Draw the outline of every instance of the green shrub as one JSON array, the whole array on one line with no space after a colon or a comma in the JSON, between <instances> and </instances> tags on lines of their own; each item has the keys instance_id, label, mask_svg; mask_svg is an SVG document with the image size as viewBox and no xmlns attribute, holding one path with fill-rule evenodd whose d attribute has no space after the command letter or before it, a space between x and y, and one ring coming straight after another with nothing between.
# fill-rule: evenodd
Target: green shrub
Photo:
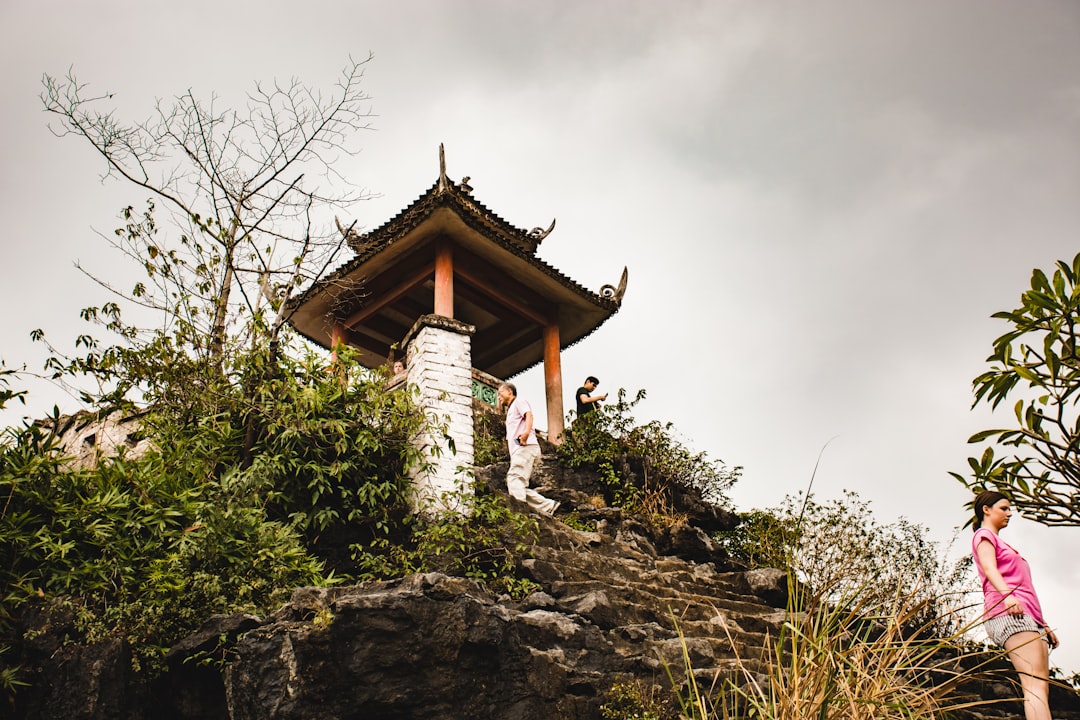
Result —
<instances>
[{"instance_id":1,"label":"green shrub","mask_svg":"<svg viewBox=\"0 0 1080 720\"><path fill-rule=\"evenodd\" d=\"M354 556L363 569L362 576L369 579L388 579L415 573L438 572L467 577L515 597L523 597L539 587L519 575L519 567L538 539L538 526L536 520L511 508L506 497L481 493L482 488L476 487L475 494L465 494L454 499L452 506L464 509L463 513L445 512L433 515L423 514L416 516L410 524L411 533L407 538L383 539L371 545L354 547Z\"/></svg>"},{"instance_id":2,"label":"green shrub","mask_svg":"<svg viewBox=\"0 0 1080 720\"><path fill-rule=\"evenodd\" d=\"M0 583L5 589L0 610L7 619L29 598L73 598L81 609L81 627L88 641L118 633L131 640L137 660L156 657L164 647L197 629L210 614L240 611L261 612L274 608L292 586L325 582L321 563L307 552L300 536L291 526L267 518L259 498L227 477L195 483L156 449L139 458L106 458L90 469L75 469L64 464L48 433L33 427L9 432L0 454Z\"/></svg>"},{"instance_id":3,"label":"green shrub","mask_svg":"<svg viewBox=\"0 0 1080 720\"><path fill-rule=\"evenodd\" d=\"M575 509L568 514L561 517L560 520L567 526L575 530L586 532L595 532L597 528L597 523L593 520L585 520L580 517L579 512Z\"/></svg>"},{"instance_id":4,"label":"green shrub","mask_svg":"<svg viewBox=\"0 0 1080 720\"><path fill-rule=\"evenodd\" d=\"M156 407L142 422L151 448L139 457L105 457L90 468L76 468L60 455L49 423L5 431L0 455L0 622L31 597L71 599L80 606L80 626L88 640L121 633L131 641L139 662L156 657L174 641L196 630L210 614L242 611L260 613L274 609L295 586L335 582L325 563L349 558L349 545L386 536L400 526L408 503L404 468L415 452L409 440L422 421L404 394L385 392L381 378L343 359L339 373L329 374L312 358L279 358L276 373L264 377L254 393L244 392L249 372L260 371L258 357L244 357L233 373L212 384L196 405Z\"/></svg>"},{"instance_id":5,"label":"green shrub","mask_svg":"<svg viewBox=\"0 0 1080 720\"><path fill-rule=\"evenodd\" d=\"M474 411L474 463L477 467L481 467L508 460L509 456L503 417L493 409L488 409L485 405Z\"/></svg>"},{"instance_id":6,"label":"green shrub","mask_svg":"<svg viewBox=\"0 0 1080 720\"><path fill-rule=\"evenodd\" d=\"M885 524L876 521L868 503L849 490L841 498L822 503L801 494L787 496L778 508L755 510L741 515L743 522L734 530L718 533L716 539L733 557L751 566L789 569L816 594L837 600L857 594L865 607L888 607L898 593L913 598L913 607L923 600L918 624L936 623L935 632L947 637L966 622L971 593L976 590L970 579L970 555L965 555L953 562L936 543L926 539L927 529L901 517Z\"/></svg>"},{"instance_id":7,"label":"green shrub","mask_svg":"<svg viewBox=\"0 0 1080 720\"><path fill-rule=\"evenodd\" d=\"M631 512L639 512L655 516L661 521L671 513L671 499L675 491L688 490L698 493L706 501L720 506L727 502L726 493L741 475L741 467L728 468L720 460L710 460L704 452L694 453L678 438L672 424L653 421L637 426L632 410L647 394L640 389L631 401L621 388L615 401L582 416L574 417L564 433L564 441L557 449L557 456L570 467L590 469L598 473L606 491L608 501ZM627 468L630 459L638 461L644 475L636 482Z\"/></svg>"},{"instance_id":8,"label":"green shrub","mask_svg":"<svg viewBox=\"0 0 1080 720\"><path fill-rule=\"evenodd\" d=\"M740 522L736 529L718 532L714 538L732 559L745 564L751 569L762 568L773 568L786 569L792 566L798 533L795 519L775 510L755 510L739 513Z\"/></svg>"},{"instance_id":9,"label":"green shrub","mask_svg":"<svg viewBox=\"0 0 1080 720\"><path fill-rule=\"evenodd\" d=\"M662 720L671 716L669 707L662 701L657 686L648 685L638 680L618 681L610 688L600 709L603 720Z\"/></svg>"}]
</instances>

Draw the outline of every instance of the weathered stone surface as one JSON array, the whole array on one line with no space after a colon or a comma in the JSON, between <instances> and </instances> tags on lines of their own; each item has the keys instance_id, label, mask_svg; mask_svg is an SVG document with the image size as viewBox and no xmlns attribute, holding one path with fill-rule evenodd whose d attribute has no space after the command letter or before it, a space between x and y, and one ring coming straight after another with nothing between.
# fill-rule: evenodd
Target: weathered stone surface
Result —
<instances>
[{"instance_id":1,"label":"weathered stone surface","mask_svg":"<svg viewBox=\"0 0 1080 720\"><path fill-rule=\"evenodd\" d=\"M127 414L115 411L103 417L96 413L82 411L75 414L59 417L54 429L58 436L61 454L70 459L70 464L76 467L87 468L95 466L101 457L116 455L123 452L132 457L142 455L149 447L149 441L142 437L140 427L144 413ZM42 421L50 425L52 421Z\"/></svg>"},{"instance_id":2,"label":"weathered stone surface","mask_svg":"<svg viewBox=\"0 0 1080 720\"><path fill-rule=\"evenodd\" d=\"M543 588L518 602L494 596L471 580L434 573L349 587L296 589L288 603L265 619L246 615L211 618L202 630L176 645L168 655L169 673L149 684L132 672L126 646L119 640L95 646L63 646L63 626L37 636L35 685L15 711L14 718L265 720L452 719L595 720L611 686L632 678L649 685L669 685L668 671L680 682L686 650L700 686L709 687L717 677L763 679L762 647L786 619L787 574L779 570L745 571L719 554L703 528L692 523L659 532L614 508L595 507L588 499L597 491L595 476L565 470L548 459L536 483L596 530L576 530L557 519L538 517L540 540L521 570ZM480 469L477 474L492 492L503 492L506 463ZM1080 719L1075 696L1055 692L1055 718ZM983 718L1011 717L1016 704L982 709ZM190 660L218 656L229 659L223 671ZM993 683L971 689L984 696L994 696ZM1003 686L1004 697L1015 697L1015 687Z\"/></svg>"},{"instance_id":3,"label":"weathered stone surface","mask_svg":"<svg viewBox=\"0 0 1080 720\"><path fill-rule=\"evenodd\" d=\"M335 595L327 605L333 619L326 627L315 627L311 622L282 619L250 632L235 648L239 659L229 667L225 679L231 719L249 718L354 717L554 717L551 709L560 699L543 686L533 687L532 678L566 677L551 657L529 653L522 641L521 628L550 642L553 638L570 647L580 647L579 628L571 624L519 621L471 582L431 575L411 577L400 583L364 585ZM520 700L526 697L534 699L525 713Z\"/></svg>"},{"instance_id":4,"label":"weathered stone surface","mask_svg":"<svg viewBox=\"0 0 1080 720\"><path fill-rule=\"evenodd\" d=\"M780 569L762 568L746 572L744 576L747 582L749 593L758 597L774 607L781 608L786 606L788 598L788 586L789 580L788 573Z\"/></svg>"},{"instance_id":5,"label":"weathered stone surface","mask_svg":"<svg viewBox=\"0 0 1080 720\"><path fill-rule=\"evenodd\" d=\"M225 681L231 718L383 717L406 718L596 718L607 690L621 677L647 672L662 678L665 661L681 668L681 649L668 603L676 596L677 581L659 596L650 596L647 582L634 581L636 565L600 583L590 572L617 566L620 547L607 539L607 561L575 563L572 550L554 554L560 574L549 592L537 592L520 603L497 601L470 581L433 574L328 591L304 589L267 623L246 635L233 650L239 658L227 671ZM730 656L730 647L717 636L688 639L692 657L713 666L720 655ZM333 617L331 624L319 629L308 619L316 607ZM543 519L545 531L566 537L575 532L553 520ZM538 578L557 569L538 558L534 564ZM671 561L670 570L694 577L687 564ZM652 621L626 625L625 616L647 614ZM701 602L689 591L678 599L681 604ZM713 571L696 574L704 584L715 580ZM653 607L645 614L632 611L644 603ZM762 615L775 614L762 604Z\"/></svg>"},{"instance_id":6,"label":"weathered stone surface","mask_svg":"<svg viewBox=\"0 0 1080 720\"><path fill-rule=\"evenodd\" d=\"M80 720L142 719L144 710L149 704L149 687L133 670L129 646L118 638L91 644L76 644L69 641L80 636L75 627L74 614L69 607L40 605L29 607L16 624L27 628L20 651L20 663L32 682L30 686L21 690L16 697L18 703L9 711L17 718L74 718ZM8 708L0 707L0 715L7 717Z\"/></svg>"}]
</instances>

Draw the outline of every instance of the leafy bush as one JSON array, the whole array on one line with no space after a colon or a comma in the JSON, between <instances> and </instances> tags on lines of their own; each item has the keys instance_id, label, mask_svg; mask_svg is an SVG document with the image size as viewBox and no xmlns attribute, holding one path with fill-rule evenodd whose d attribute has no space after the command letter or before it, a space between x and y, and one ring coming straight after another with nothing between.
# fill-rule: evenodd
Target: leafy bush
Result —
<instances>
[{"instance_id":1,"label":"leafy bush","mask_svg":"<svg viewBox=\"0 0 1080 720\"><path fill-rule=\"evenodd\" d=\"M802 494L787 496L779 507L742 514L743 523L734 530L718 533L717 540L733 557L753 567L775 567L789 570L813 592L837 602L857 595L864 608L888 607L899 593L913 598L913 602L926 601L917 623L924 624L935 618L935 632L946 637L965 624L970 593L976 590L970 582L970 555L951 562L939 545L926 539L926 529L903 518L883 525L875 519L868 503L851 491L846 491L842 498L823 503Z\"/></svg>"},{"instance_id":2,"label":"leafy bush","mask_svg":"<svg viewBox=\"0 0 1080 720\"><path fill-rule=\"evenodd\" d=\"M393 578L412 573L439 572L471 578L514 597L522 597L538 587L518 574L521 561L529 556L529 551L538 539L538 528L536 520L511 508L508 500L502 496L484 494L478 483L473 494L465 494L453 500L452 506L465 509L462 513L443 513L435 515L418 515L412 520L410 537L393 540L383 539L368 546L354 546L355 557L363 569L362 576L369 579Z\"/></svg>"},{"instance_id":3,"label":"leafy bush","mask_svg":"<svg viewBox=\"0 0 1080 720\"><path fill-rule=\"evenodd\" d=\"M646 685L638 680L618 681L611 687L600 710L602 720L660 720L671 716L670 703L666 703L655 685Z\"/></svg>"},{"instance_id":4,"label":"leafy bush","mask_svg":"<svg viewBox=\"0 0 1080 720\"><path fill-rule=\"evenodd\" d=\"M195 630L211 613L264 612L274 608L294 586L333 582L325 567L328 562L348 572L349 545L385 536L400 525L409 505L404 469L415 453L409 440L422 421L405 394L385 392L382 379L342 358L338 373L327 373L313 357L277 359L275 374L263 375L255 393L244 392L251 372L263 373L262 358L254 354L240 357L230 373L206 388L196 405L155 407L143 420L143 433L151 441L149 450L139 457L105 457L90 468L76 468L61 456L52 431L61 421L8 430L0 447L0 587L0 618L9 617L29 597L70 598L78 603L86 640L120 632L131 640L140 659L152 658L173 641Z\"/></svg>"},{"instance_id":5,"label":"leafy bush","mask_svg":"<svg viewBox=\"0 0 1080 720\"><path fill-rule=\"evenodd\" d=\"M252 405L260 431L252 449L252 462L241 470L242 480L263 496L268 514L300 530L312 551L327 560L333 560L336 570L349 571L334 554L350 545L386 535L403 522L409 511L408 468L422 461L420 452L411 442L425 421L406 391L386 392L383 377L346 360L340 351L335 376L331 379L314 357L261 384Z\"/></svg>"},{"instance_id":6,"label":"leafy bush","mask_svg":"<svg viewBox=\"0 0 1080 720\"><path fill-rule=\"evenodd\" d=\"M503 417L493 409L482 407L474 413L474 462L477 467L481 467L508 460L509 455L506 440L505 427Z\"/></svg>"},{"instance_id":7,"label":"leafy bush","mask_svg":"<svg viewBox=\"0 0 1080 720\"><path fill-rule=\"evenodd\" d=\"M597 529L597 524L595 520L586 520L581 517L578 511L575 509L560 518L563 524L575 530L583 532L595 532Z\"/></svg>"},{"instance_id":8,"label":"leafy bush","mask_svg":"<svg viewBox=\"0 0 1080 720\"><path fill-rule=\"evenodd\" d=\"M677 438L672 424L653 421L637 426L632 410L647 394L640 389L631 401L623 389L619 389L616 401L573 419L564 434L564 441L557 449L558 457L571 468L583 467L597 472L607 489L607 501L633 512L640 512L662 523L673 514L671 502L674 492L689 490L699 494L705 501L719 505L726 504L726 492L741 475L741 467L728 468L720 460L710 460L704 452L694 453ZM640 463L642 476L638 485L626 467L630 458Z\"/></svg>"},{"instance_id":9,"label":"leafy bush","mask_svg":"<svg viewBox=\"0 0 1080 720\"><path fill-rule=\"evenodd\" d=\"M796 519L777 509L773 510L754 510L739 513L740 524L732 530L718 532L714 538L733 560L743 563L750 569L763 568L789 569L794 565L799 530Z\"/></svg>"},{"instance_id":10,"label":"leafy bush","mask_svg":"<svg viewBox=\"0 0 1080 720\"><path fill-rule=\"evenodd\" d=\"M0 493L4 509L0 519L0 583L5 589L0 611L7 620L26 601L38 597L74 600L80 608L81 626L88 641L119 632L132 642L138 661L155 657L173 641L196 630L209 614L238 611L260 612L272 608L288 587L323 582L321 564L306 552L299 536L290 527L266 518L256 499L225 484L211 481L193 485L171 474L157 451L141 459L108 458L89 470L67 468L51 443L51 437L36 427L10 434L0 454Z\"/></svg>"}]
</instances>

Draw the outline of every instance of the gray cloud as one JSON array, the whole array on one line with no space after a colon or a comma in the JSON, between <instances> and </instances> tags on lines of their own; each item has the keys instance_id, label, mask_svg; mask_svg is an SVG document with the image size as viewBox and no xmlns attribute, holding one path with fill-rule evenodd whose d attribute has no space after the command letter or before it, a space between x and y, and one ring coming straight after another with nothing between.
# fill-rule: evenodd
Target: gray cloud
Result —
<instances>
[{"instance_id":1,"label":"gray cloud","mask_svg":"<svg viewBox=\"0 0 1080 720\"><path fill-rule=\"evenodd\" d=\"M100 300L71 267L73 260L108 266L108 255L91 229L112 230L120 206L144 201L143 193L97 182L101 167L85 147L49 136L37 97L41 72L64 73L70 64L97 89L115 91L120 110L134 120L149 114L154 100L188 90L236 104L253 81L294 76L327 86L350 55L376 54L365 79L377 117L359 156L341 160L342 174L382 195L353 209L361 226L380 225L436 180L438 144L445 141L451 177L471 175L477 198L515 224L531 227L559 218L540 255L594 290L630 266L630 288L622 312L562 359L567 386L592 372L611 388L649 389L642 416L673 420L696 447L748 469L734 496L741 507L771 505L807 484L817 456L829 439L815 487L826 498L846 487L859 491L887 518L901 513L945 538L960 521L964 492L945 473L965 466L967 436L991 422L985 411L969 412L971 384L1002 325L989 314L1013 307L1033 268L1075 255L1080 224L1080 7L1071 1L917 0L903 3L601 0L569 3L514 3L474 0L287 4L193 0L180 11L116 1L70 4L61 12L25 3L0 3L0 61L4 63L5 134L0 141L0 207L6 222L0 248L6 265L0 353L10 363L40 357L26 335L41 325L58 338L79 332L77 308ZM1018 533L1017 542L1041 569L1080 549L1075 531L1049 530L1045 540ZM1075 620L1059 617L1066 644L1054 660L1078 670ZM47 387L34 389L31 412L70 402ZM517 379L527 395L540 396L543 379L536 371ZM1045 581L1058 607L1068 588Z\"/></svg>"}]
</instances>

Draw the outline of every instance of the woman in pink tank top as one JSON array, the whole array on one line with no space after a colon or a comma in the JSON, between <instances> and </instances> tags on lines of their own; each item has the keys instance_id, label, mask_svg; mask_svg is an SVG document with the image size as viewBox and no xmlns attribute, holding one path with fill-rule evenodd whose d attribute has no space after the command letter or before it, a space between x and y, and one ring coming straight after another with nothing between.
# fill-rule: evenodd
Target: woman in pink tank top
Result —
<instances>
[{"instance_id":1,"label":"woman in pink tank top","mask_svg":"<svg viewBox=\"0 0 1080 720\"><path fill-rule=\"evenodd\" d=\"M1004 648L1019 675L1024 697L1025 716L1027 720L1051 720L1048 700L1049 680L1049 649L1058 646L1058 638L1044 620L1040 603L1034 589L1028 564L1024 558L999 537L1000 530L1007 526L1011 517L1011 503L1007 497L995 491L983 491L974 500L975 517L972 550L984 592L984 626L991 640Z\"/></svg>"}]
</instances>

